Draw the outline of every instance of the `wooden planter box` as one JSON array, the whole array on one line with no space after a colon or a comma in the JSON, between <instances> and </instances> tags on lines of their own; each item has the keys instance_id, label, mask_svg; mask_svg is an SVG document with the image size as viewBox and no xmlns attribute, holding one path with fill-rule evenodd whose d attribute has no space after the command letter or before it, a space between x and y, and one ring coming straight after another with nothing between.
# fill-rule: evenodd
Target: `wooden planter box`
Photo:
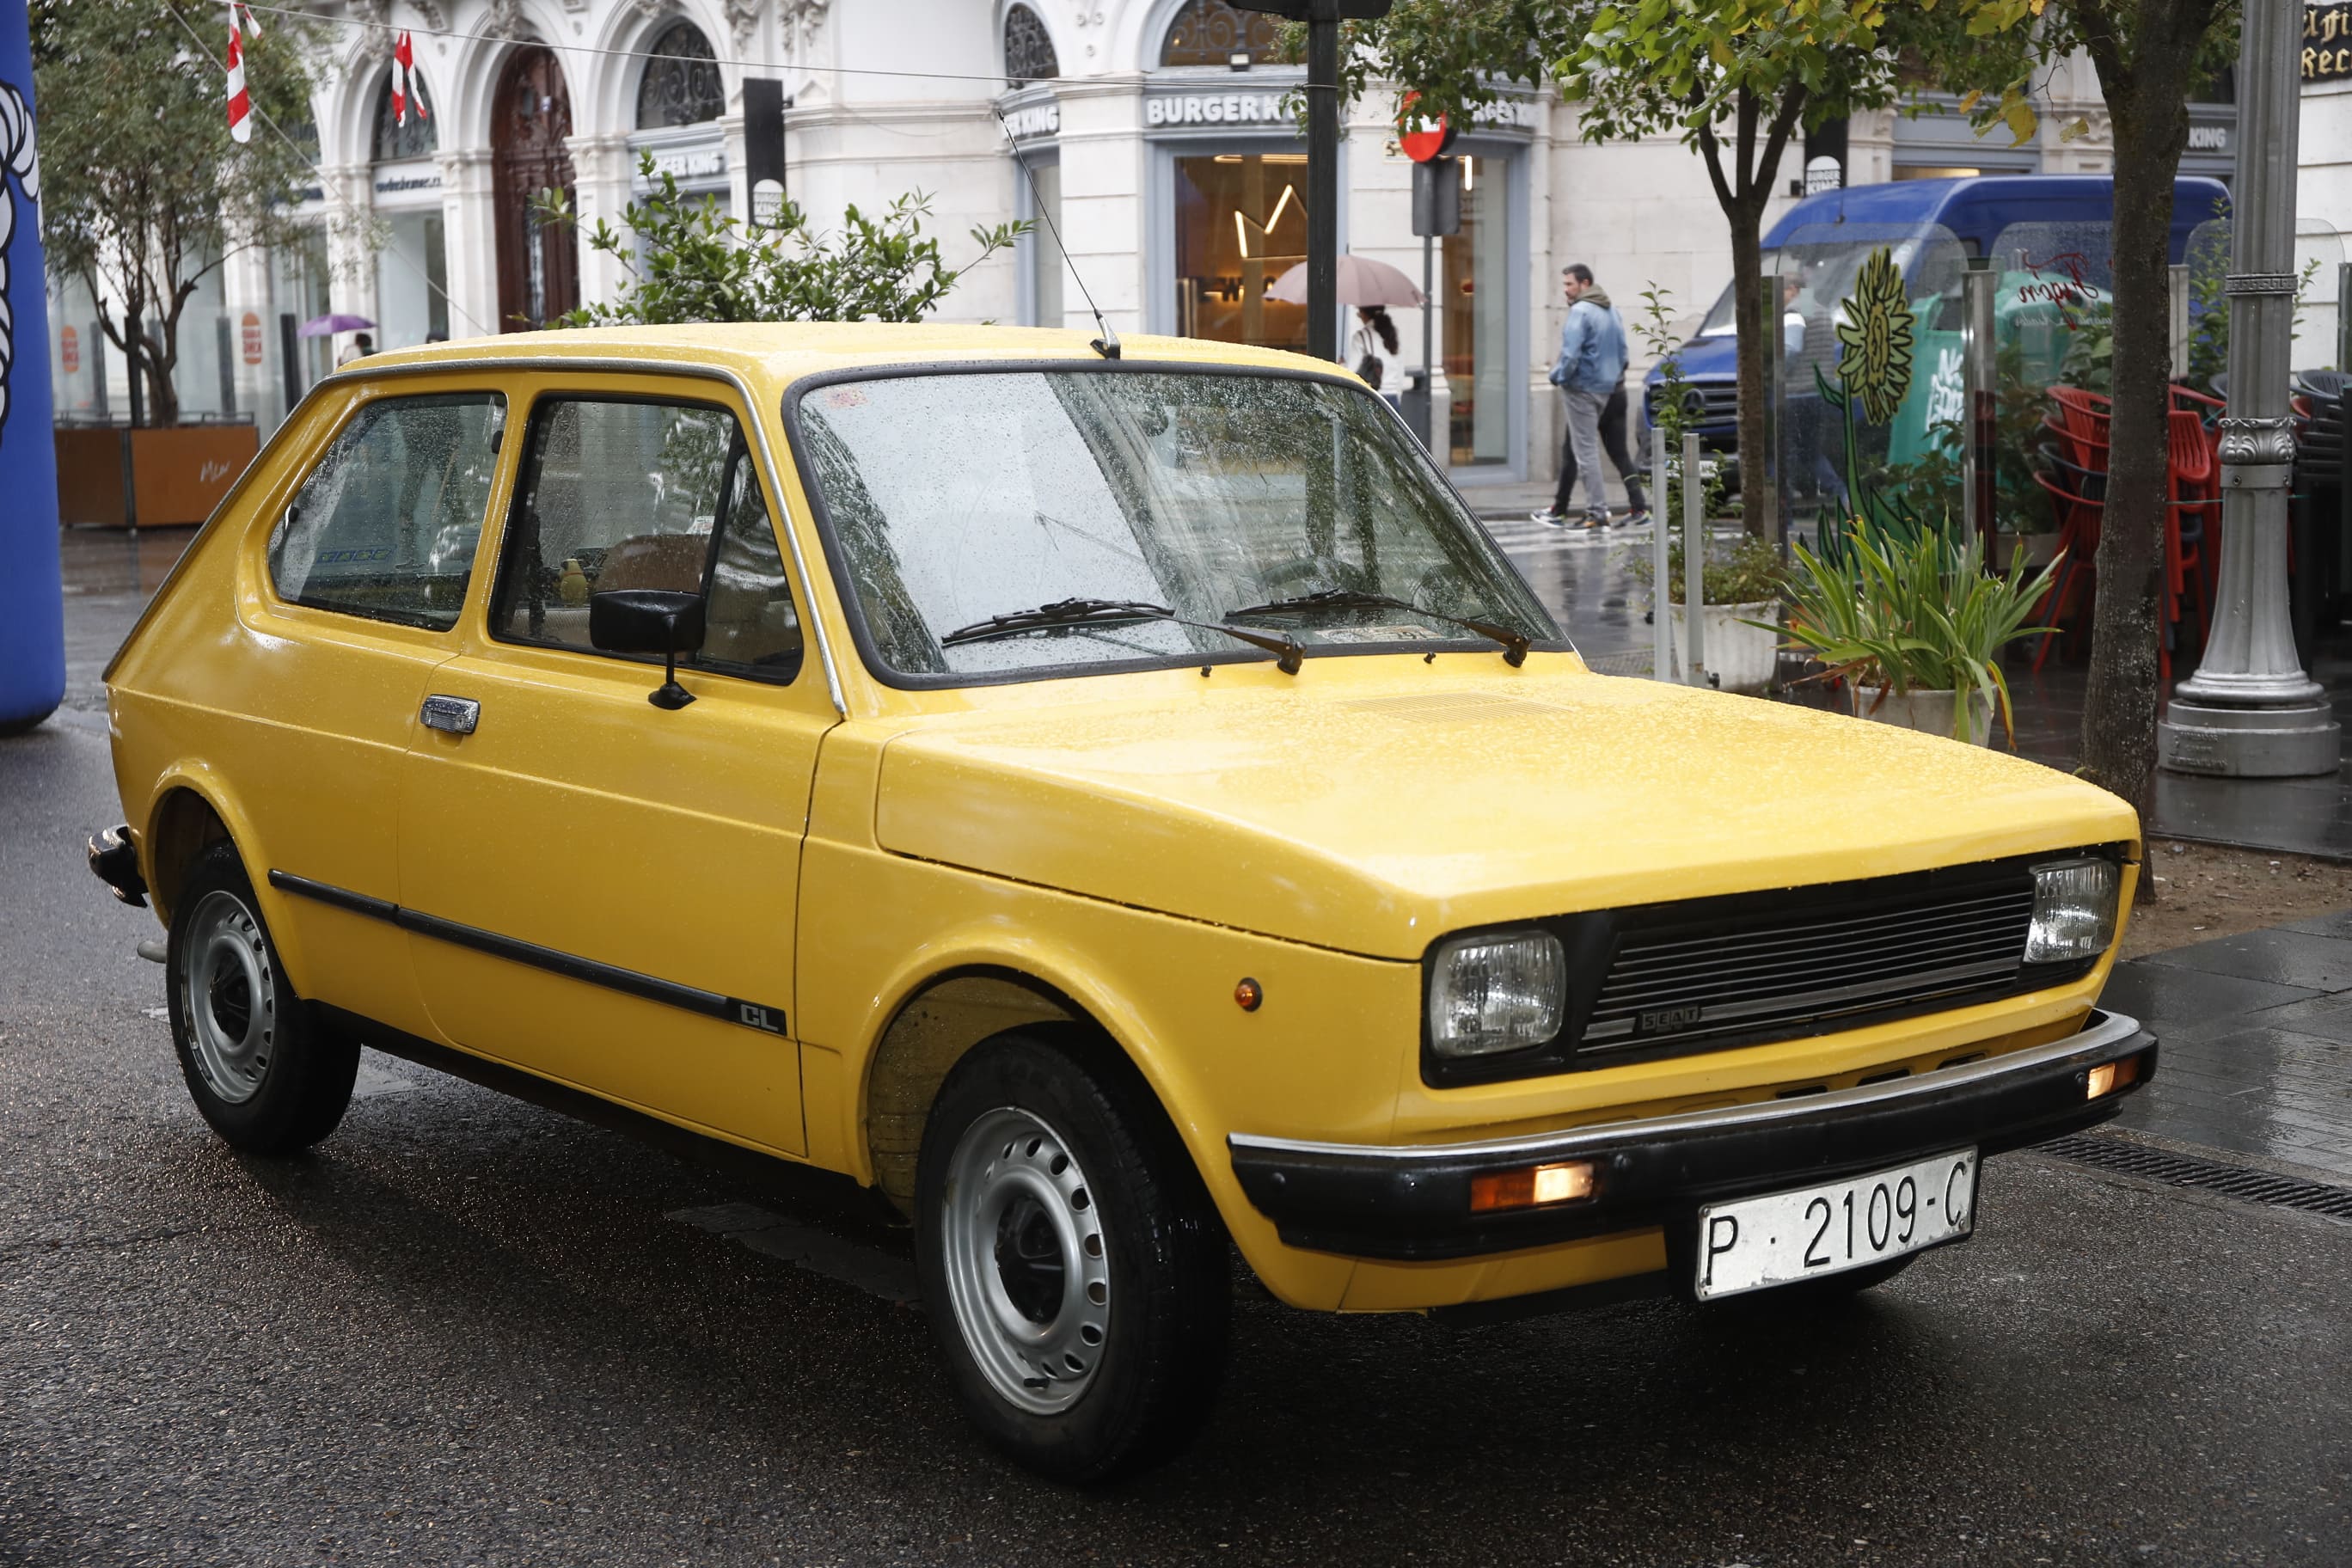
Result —
<instances>
[{"instance_id":1,"label":"wooden planter box","mask_svg":"<svg viewBox=\"0 0 2352 1568\"><path fill-rule=\"evenodd\" d=\"M258 451L258 428L244 424L142 428L60 426L54 429L61 522L69 524L164 526L204 522Z\"/></svg>"}]
</instances>

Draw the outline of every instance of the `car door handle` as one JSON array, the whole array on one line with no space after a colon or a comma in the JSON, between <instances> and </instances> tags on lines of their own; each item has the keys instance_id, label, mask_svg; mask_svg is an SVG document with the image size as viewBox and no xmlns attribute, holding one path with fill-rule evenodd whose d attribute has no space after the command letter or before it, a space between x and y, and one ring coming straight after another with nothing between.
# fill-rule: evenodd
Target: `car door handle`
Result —
<instances>
[{"instance_id":1,"label":"car door handle","mask_svg":"<svg viewBox=\"0 0 2352 1568\"><path fill-rule=\"evenodd\" d=\"M420 713L421 721L425 727L460 736L473 733L478 726L480 706L478 700L433 693L425 698Z\"/></svg>"}]
</instances>

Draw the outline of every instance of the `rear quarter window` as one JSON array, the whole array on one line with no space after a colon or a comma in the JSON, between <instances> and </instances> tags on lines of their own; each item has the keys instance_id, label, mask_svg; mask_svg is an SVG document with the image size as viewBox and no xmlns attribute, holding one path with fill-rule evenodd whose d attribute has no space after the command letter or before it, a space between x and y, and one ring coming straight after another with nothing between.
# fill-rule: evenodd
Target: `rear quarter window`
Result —
<instances>
[{"instance_id":1,"label":"rear quarter window","mask_svg":"<svg viewBox=\"0 0 2352 1568\"><path fill-rule=\"evenodd\" d=\"M496 467L506 410L503 395L485 392L382 399L365 405L332 440L273 531L268 555L272 584L281 599L306 606L436 630L454 626L467 590Z\"/></svg>"}]
</instances>

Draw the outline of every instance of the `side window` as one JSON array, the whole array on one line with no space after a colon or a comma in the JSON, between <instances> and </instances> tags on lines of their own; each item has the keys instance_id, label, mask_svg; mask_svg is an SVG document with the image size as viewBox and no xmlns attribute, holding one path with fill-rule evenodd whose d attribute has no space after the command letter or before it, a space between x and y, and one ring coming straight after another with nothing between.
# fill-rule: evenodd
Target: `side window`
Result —
<instances>
[{"instance_id":1,"label":"side window","mask_svg":"<svg viewBox=\"0 0 2352 1568\"><path fill-rule=\"evenodd\" d=\"M588 599L595 592L630 587L707 593L705 646L689 666L789 682L801 663L802 632L762 492L736 420L724 409L699 405L564 398L537 404L490 624L498 638L590 652Z\"/></svg>"},{"instance_id":2,"label":"side window","mask_svg":"<svg viewBox=\"0 0 2352 1568\"><path fill-rule=\"evenodd\" d=\"M465 596L495 470L506 405L501 395L484 393L390 398L368 404L335 437L275 528L268 549L269 574L278 596L291 603L440 631L454 626Z\"/></svg>"}]
</instances>

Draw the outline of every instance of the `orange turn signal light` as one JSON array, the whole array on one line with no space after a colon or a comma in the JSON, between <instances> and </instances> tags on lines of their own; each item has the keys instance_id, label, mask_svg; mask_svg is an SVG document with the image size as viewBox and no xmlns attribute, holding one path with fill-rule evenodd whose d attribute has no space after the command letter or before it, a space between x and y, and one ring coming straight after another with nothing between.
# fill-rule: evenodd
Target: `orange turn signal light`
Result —
<instances>
[{"instance_id":1,"label":"orange turn signal light","mask_svg":"<svg viewBox=\"0 0 2352 1568\"><path fill-rule=\"evenodd\" d=\"M2086 1100L2095 1100L2137 1081L2138 1075L2138 1058L2134 1057L2094 1067L2087 1074Z\"/></svg>"},{"instance_id":2,"label":"orange turn signal light","mask_svg":"<svg viewBox=\"0 0 2352 1568\"><path fill-rule=\"evenodd\" d=\"M1255 1012L1263 1003L1263 990L1256 979L1244 977L1236 984L1234 994L1235 1002L1244 1012Z\"/></svg>"},{"instance_id":3,"label":"orange turn signal light","mask_svg":"<svg viewBox=\"0 0 2352 1568\"><path fill-rule=\"evenodd\" d=\"M1539 1165L1472 1176L1470 1207L1474 1213L1541 1206L1591 1197L1594 1188L1594 1168L1588 1161Z\"/></svg>"}]
</instances>

